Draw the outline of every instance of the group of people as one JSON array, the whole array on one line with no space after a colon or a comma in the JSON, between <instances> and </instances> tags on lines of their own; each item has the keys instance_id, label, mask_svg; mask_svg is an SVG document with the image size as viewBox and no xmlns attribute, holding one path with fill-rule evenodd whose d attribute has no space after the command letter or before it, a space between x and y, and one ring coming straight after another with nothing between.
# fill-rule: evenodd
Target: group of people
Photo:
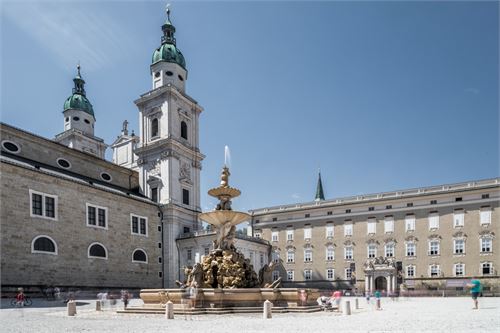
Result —
<instances>
[{"instance_id":1,"label":"group of people","mask_svg":"<svg viewBox=\"0 0 500 333\"><path fill-rule=\"evenodd\" d=\"M335 310L339 310L340 306L341 299L343 295L342 291L338 290L337 290L332 293L331 297L325 296L320 296L317 300L318 305L325 311L329 309Z\"/></svg>"}]
</instances>

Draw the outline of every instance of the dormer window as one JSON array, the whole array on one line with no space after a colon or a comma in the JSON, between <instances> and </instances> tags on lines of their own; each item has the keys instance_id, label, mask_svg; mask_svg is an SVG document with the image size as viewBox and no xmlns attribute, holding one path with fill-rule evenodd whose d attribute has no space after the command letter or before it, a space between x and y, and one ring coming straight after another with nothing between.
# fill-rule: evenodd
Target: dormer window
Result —
<instances>
[{"instance_id":1,"label":"dormer window","mask_svg":"<svg viewBox=\"0 0 500 333\"><path fill-rule=\"evenodd\" d=\"M182 121L181 124L181 137L186 140L188 140L188 130L186 122Z\"/></svg>"},{"instance_id":2,"label":"dormer window","mask_svg":"<svg viewBox=\"0 0 500 333\"><path fill-rule=\"evenodd\" d=\"M159 134L158 119L156 118L152 120L151 125L151 138L154 138L158 136Z\"/></svg>"}]
</instances>

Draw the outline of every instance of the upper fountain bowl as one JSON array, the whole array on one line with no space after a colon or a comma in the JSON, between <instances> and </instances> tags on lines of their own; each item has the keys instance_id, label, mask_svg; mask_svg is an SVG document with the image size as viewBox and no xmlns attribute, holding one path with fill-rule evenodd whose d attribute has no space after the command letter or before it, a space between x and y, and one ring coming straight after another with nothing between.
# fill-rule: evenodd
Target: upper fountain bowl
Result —
<instances>
[{"instance_id":1,"label":"upper fountain bowl","mask_svg":"<svg viewBox=\"0 0 500 333\"><path fill-rule=\"evenodd\" d=\"M208 192L209 195L217 198L224 197L234 198L239 196L241 193L241 191L235 188L233 188L228 186L226 187L219 187L210 189Z\"/></svg>"}]
</instances>

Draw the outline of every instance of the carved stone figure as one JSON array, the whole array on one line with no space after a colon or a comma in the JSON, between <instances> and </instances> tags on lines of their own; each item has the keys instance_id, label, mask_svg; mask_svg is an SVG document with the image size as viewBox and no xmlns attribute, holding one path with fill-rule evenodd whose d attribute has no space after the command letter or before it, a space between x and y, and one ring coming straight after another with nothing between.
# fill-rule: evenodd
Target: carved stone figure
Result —
<instances>
[{"instance_id":1,"label":"carved stone figure","mask_svg":"<svg viewBox=\"0 0 500 333\"><path fill-rule=\"evenodd\" d=\"M216 210L232 210L231 205L231 201L229 198L225 197L221 197L219 202L216 207Z\"/></svg>"},{"instance_id":2,"label":"carved stone figure","mask_svg":"<svg viewBox=\"0 0 500 333\"><path fill-rule=\"evenodd\" d=\"M273 281L272 277L272 273L274 269L276 264L272 261L271 263L264 265L259 272L259 279L260 287L263 288L270 288L273 284L276 281Z\"/></svg>"},{"instance_id":3,"label":"carved stone figure","mask_svg":"<svg viewBox=\"0 0 500 333\"><path fill-rule=\"evenodd\" d=\"M186 163L182 163L179 173L180 173L180 178L182 178L190 180L191 178L191 171L189 165Z\"/></svg>"}]
</instances>

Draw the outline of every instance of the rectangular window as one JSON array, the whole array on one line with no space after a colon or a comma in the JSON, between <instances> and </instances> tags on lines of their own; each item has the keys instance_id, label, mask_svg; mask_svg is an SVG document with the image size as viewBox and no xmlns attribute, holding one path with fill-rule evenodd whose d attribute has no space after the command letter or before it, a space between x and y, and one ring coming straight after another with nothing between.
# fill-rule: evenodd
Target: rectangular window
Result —
<instances>
[{"instance_id":1,"label":"rectangular window","mask_svg":"<svg viewBox=\"0 0 500 333\"><path fill-rule=\"evenodd\" d=\"M289 281L293 281L294 279L294 271L292 270L288 270L287 273L287 280Z\"/></svg>"},{"instance_id":2,"label":"rectangular window","mask_svg":"<svg viewBox=\"0 0 500 333\"><path fill-rule=\"evenodd\" d=\"M95 227L98 228L107 229L107 208L89 204L88 203L86 204L87 208L87 226Z\"/></svg>"},{"instance_id":3,"label":"rectangular window","mask_svg":"<svg viewBox=\"0 0 500 333\"><path fill-rule=\"evenodd\" d=\"M275 281L280 277L279 271L275 270L272 273L272 280Z\"/></svg>"},{"instance_id":4,"label":"rectangular window","mask_svg":"<svg viewBox=\"0 0 500 333\"><path fill-rule=\"evenodd\" d=\"M278 251L274 251L272 254L272 258L274 263L279 263L280 261L280 253Z\"/></svg>"},{"instance_id":5,"label":"rectangular window","mask_svg":"<svg viewBox=\"0 0 500 333\"><path fill-rule=\"evenodd\" d=\"M187 260L192 260L192 251L191 249L187 249Z\"/></svg>"},{"instance_id":6,"label":"rectangular window","mask_svg":"<svg viewBox=\"0 0 500 333\"><path fill-rule=\"evenodd\" d=\"M385 245L385 257L394 257L394 255L395 245L391 243Z\"/></svg>"},{"instance_id":7,"label":"rectangular window","mask_svg":"<svg viewBox=\"0 0 500 333\"><path fill-rule=\"evenodd\" d=\"M326 227L326 238L332 238L334 235L334 225L332 224L327 224Z\"/></svg>"},{"instance_id":8,"label":"rectangular window","mask_svg":"<svg viewBox=\"0 0 500 333\"><path fill-rule=\"evenodd\" d=\"M326 252L326 260L329 261L333 261L334 259L334 248L332 246L328 246L330 247L327 247Z\"/></svg>"},{"instance_id":9,"label":"rectangular window","mask_svg":"<svg viewBox=\"0 0 500 333\"><path fill-rule=\"evenodd\" d=\"M375 207L370 207L369 206L368 211L374 211Z\"/></svg>"},{"instance_id":10,"label":"rectangular window","mask_svg":"<svg viewBox=\"0 0 500 333\"><path fill-rule=\"evenodd\" d=\"M453 219L454 223L453 222L454 227L463 227L464 225L464 211L462 210L456 210L454 213Z\"/></svg>"},{"instance_id":11,"label":"rectangular window","mask_svg":"<svg viewBox=\"0 0 500 333\"><path fill-rule=\"evenodd\" d=\"M272 219L273 222L277 221L277 219L278 218L274 217Z\"/></svg>"},{"instance_id":12,"label":"rectangular window","mask_svg":"<svg viewBox=\"0 0 500 333\"><path fill-rule=\"evenodd\" d=\"M493 274L492 264L489 262L484 262L486 263L481 263L481 269L482 275L488 275Z\"/></svg>"},{"instance_id":13,"label":"rectangular window","mask_svg":"<svg viewBox=\"0 0 500 333\"><path fill-rule=\"evenodd\" d=\"M55 218L55 201L54 197L45 196L45 215L46 217Z\"/></svg>"},{"instance_id":14,"label":"rectangular window","mask_svg":"<svg viewBox=\"0 0 500 333\"><path fill-rule=\"evenodd\" d=\"M190 199L189 190L185 189L182 190L183 196L183 204L185 205L189 205L190 203Z\"/></svg>"},{"instance_id":15,"label":"rectangular window","mask_svg":"<svg viewBox=\"0 0 500 333\"><path fill-rule=\"evenodd\" d=\"M272 237L271 237L273 242L277 242L278 240L278 233L280 232L276 231L272 231Z\"/></svg>"},{"instance_id":16,"label":"rectangular window","mask_svg":"<svg viewBox=\"0 0 500 333\"><path fill-rule=\"evenodd\" d=\"M348 260L352 260L353 258L353 250L352 246L348 246L344 248L344 259Z\"/></svg>"},{"instance_id":17,"label":"rectangular window","mask_svg":"<svg viewBox=\"0 0 500 333\"><path fill-rule=\"evenodd\" d=\"M491 222L491 208L489 207L481 207L480 212L480 223L481 225L486 224L490 224Z\"/></svg>"},{"instance_id":18,"label":"rectangular window","mask_svg":"<svg viewBox=\"0 0 500 333\"><path fill-rule=\"evenodd\" d=\"M310 216L310 214L305 214L305 218L309 218Z\"/></svg>"},{"instance_id":19,"label":"rectangular window","mask_svg":"<svg viewBox=\"0 0 500 333\"><path fill-rule=\"evenodd\" d=\"M204 255L209 255L210 250L209 247L205 247L204 250Z\"/></svg>"},{"instance_id":20,"label":"rectangular window","mask_svg":"<svg viewBox=\"0 0 500 333\"><path fill-rule=\"evenodd\" d=\"M439 248L440 246L439 241L430 241L429 244L429 255L439 255Z\"/></svg>"},{"instance_id":21,"label":"rectangular window","mask_svg":"<svg viewBox=\"0 0 500 333\"><path fill-rule=\"evenodd\" d=\"M368 245L367 254L368 252L368 258L375 258L377 254L377 250L376 245L372 244Z\"/></svg>"},{"instance_id":22,"label":"rectangular window","mask_svg":"<svg viewBox=\"0 0 500 333\"><path fill-rule=\"evenodd\" d=\"M482 194L481 198L484 199L488 199L489 198L489 194Z\"/></svg>"},{"instance_id":23,"label":"rectangular window","mask_svg":"<svg viewBox=\"0 0 500 333\"><path fill-rule=\"evenodd\" d=\"M312 280L312 270L304 270L304 277L306 281L308 281Z\"/></svg>"},{"instance_id":24,"label":"rectangular window","mask_svg":"<svg viewBox=\"0 0 500 333\"><path fill-rule=\"evenodd\" d=\"M407 278L411 278L415 277L415 266L411 265L407 266L406 267L406 276Z\"/></svg>"},{"instance_id":25,"label":"rectangular window","mask_svg":"<svg viewBox=\"0 0 500 333\"><path fill-rule=\"evenodd\" d=\"M438 229L439 227L439 217L438 213L430 213L428 218L429 224L429 228L430 230L434 229Z\"/></svg>"},{"instance_id":26,"label":"rectangular window","mask_svg":"<svg viewBox=\"0 0 500 333\"><path fill-rule=\"evenodd\" d=\"M367 234L375 234L376 232L376 219L368 219L367 226Z\"/></svg>"},{"instance_id":27,"label":"rectangular window","mask_svg":"<svg viewBox=\"0 0 500 333\"><path fill-rule=\"evenodd\" d=\"M260 265L263 266L264 264L264 256L261 252L260 257ZM207 252L206 255L208 255L208 252L206 251Z\"/></svg>"},{"instance_id":28,"label":"rectangular window","mask_svg":"<svg viewBox=\"0 0 500 333\"><path fill-rule=\"evenodd\" d=\"M407 203L407 207L413 207L413 203Z\"/></svg>"},{"instance_id":29,"label":"rectangular window","mask_svg":"<svg viewBox=\"0 0 500 333\"><path fill-rule=\"evenodd\" d=\"M466 275L465 274L465 265L463 264L455 264L454 267L454 275L458 277Z\"/></svg>"},{"instance_id":30,"label":"rectangular window","mask_svg":"<svg viewBox=\"0 0 500 333\"><path fill-rule=\"evenodd\" d=\"M430 277L438 277L440 274L440 269L439 265L431 265L430 268Z\"/></svg>"},{"instance_id":31,"label":"rectangular window","mask_svg":"<svg viewBox=\"0 0 500 333\"><path fill-rule=\"evenodd\" d=\"M386 217L384 220L384 229L385 233L390 233L394 232L394 218L392 217Z\"/></svg>"},{"instance_id":32,"label":"rectangular window","mask_svg":"<svg viewBox=\"0 0 500 333\"><path fill-rule=\"evenodd\" d=\"M131 214L131 233L134 235L148 236L147 223L147 218L142 216L134 215L136 214Z\"/></svg>"},{"instance_id":33,"label":"rectangular window","mask_svg":"<svg viewBox=\"0 0 500 333\"><path fill-rule=\"evenodd\" d=\"M332 211L328 211L327 214L328 215L332 215Z\"/></svg>"},{"instance_id":34,"label":"rectangular window","mask_svg":"<svg viewBox=\"0 0 500 333\"><path fill-rule=\"evenodd\" d=\"M106 226L106 210L101 208L98 208L98 226L101 227L105 228Z\"/></svg>"},{"instance_id":35,"label":"rectangular window","mask_svg":"<svg viewBox=\"0 0 500 333\"><path fill-rule=\"evenodd\" d=\"M137 216L132 216L132 234L138 234L139 232L139 220Z\"/></svg>"},{"instance_id":36,"label":"rectangular window","mask_svg":"<svg viewBox=\"0 0 500 333\"><path fill-rule=\"evenodd\" d=\"M158 188L156 187L152 188L151 189L151 200L154 202L159 202L158 193Z\"/></svg>"},{"instance_id":37,"label":"rectangular window","mask_svg":"<svg viewBox=\"0 0 500 333\"><path fill-rule=\"evenodd\" d=\"M334 280L334 269L330 268L326 270L326 276L328 280Z\"/></svg>"},{"instance_id":38,"label":"rectangular window","mask_svg":"<svg viewBox=\"0 0 500 333\"><path fill-rule=\"evenodd\" d=\"M292 251L288 251L287 254L287 263L293 263L295 261L294 258L294 252Z\"/></svg>"},{"instance_id":39,"label":"rectangular window","mask_svg":"<svg viewBox=\"0 0 500 333\"><path fill-rule=\"evenodd\" d=\"M353 225L349 223L350 224L344 224L344 236L352 236L353 232Z\"/></svg>"},{"instance_id":40,"label":"rectangular window","mask_svg":"<svg viewBox=\"0 0 500 333\"><path fill-rule=\"evenodd\" d=\"M414 243L407 243L406 246L406 256L410 257L414 257L416 254L416 244Z\"/></svg>"},{"instance_id":41,"label":"rectangular window","mask_svg":"<svg viewBox=\"0 0 500 333\"><path fill-rule=\"evenodd\" d=\"M30 206L31 204L30 215L33 217L39 217L53 220L57 220L57 196L55 196L31 190L29 190L30 198Z\"/></svg>"},{"instance_id":42,"label":"rectangular window","mask_svg":"<svg viewBox=\"0 0 500 333\"><path fill-rule=\"evenodd\" d=\"M37 194L33 193L32 196L32 214L42 216L42 195Z\"/></svg>"},{"instance_id":43,"label":"rectangular window","mask_svg":"<svg viewBox=\"0 0 500 333\"><path fill-rule=\"evenodd\" d=\"M454 242L454 254L461 254L465 253L465 241L462 239L455 239Z\"/></svg>"},{"instance_id":44,"label":"rectangular window","mask_svg":"<svg viewBox=\"0 0 500 333\"><path fill-rule=\"evenodd\" d=\"M346 208L345 213L351 213L351 209L347 209Z\"/></svg>"},{"instance_id":45,"label":"rectangular window","mask_svg":"<svg viewBox=\"0 0 500 333\"><path fill-rule=\"evenodd\" d=\"M312 260L312 250L308 249L307 249L305 250L304 251L304 262L311 262Z\"/></svg>"},{"instance_id":46,"label":"rectangular window","mask_svg":"<svg viewBox=\"0 0 500 333\"><path fill-rule=\"evenodd\" d=\"M287 232L287 241L293 241L294 239L294 230L288 229Z\"/></svg>"},{"instance_id":47,"label":"rectangular window","mask_svg":"<svg viewBox=\"0 0 500 333\"><path fill-rule=\"evenodd\" d=\"M351 280L352 278L352 270L350 268L346 268L345 271L345 279L347 280Z\"/></svg>"},{"instance_id":48,"label":"rectangular window","mask_svg":"<svg viewBox=\"0 0 500 333\"><path fill-rule=\"evenodd\" d=\"M436 204L437 204L437 200L431 200L430 203L431 205Z\"/></svg>"},{"instance_id":49,"label":"rectangular window","mask_svg":"<svg viewBox=\"0 0 500 333\"><path fill-rule=\"evenodd\" d=\"M311 227L307 227L305 228L304 229L304 239L311 239L311 236L312 232Z\"/></svg>"},{"instance_id":50,"label":"rectangular window","mask_svg":"<svg viewBox=\"0 0 500 333\"><path fill-rule=\"evenodd\" d=\"M488 252L492 252L492 239L490 238L481 238L481 252L483 253Z\"/></svg>"},{"instance_id":51,"label":"rectangular window","mask_svg":"<svg viewBox=\"0 0 500 333\"><path fill-rule=\"evenodd\" d=\"M416 220L414 215L407 215L405 218L405 224L406 232L413 231L415 230L415 222Z\"/></svg>"},{"instance_id":52,"label":"rectangular window","mask_svg":"<svg viewBox=\"0 0 500 333\"><path fill-rule=\"evenodd\" d=\"M386 205L386 209L392 209L392 205Z\"/></svg>"},{"instance_id":53,"label":"rectangular window","mask_svg":"<svg viewBox=\"0 0 500 333\"><path fill-rule=\"evenodd\" d=\"M158 263L162 263L162 257L158 257Z\"/></svg>"}]
</instances>

